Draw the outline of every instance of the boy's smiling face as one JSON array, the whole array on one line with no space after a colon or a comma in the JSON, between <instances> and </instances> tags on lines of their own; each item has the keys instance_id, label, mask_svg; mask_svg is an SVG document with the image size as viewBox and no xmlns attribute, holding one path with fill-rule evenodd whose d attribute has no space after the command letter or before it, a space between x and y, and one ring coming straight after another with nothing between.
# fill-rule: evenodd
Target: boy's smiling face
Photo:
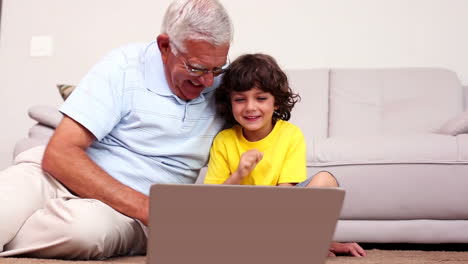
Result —
<instances>
[{"instance_id":1,"label":"boy's smiling face","mask_svg":"<svg viewBox=\"0 0 468 264\"><path fill-rule=\"evenodd\" d=\"M273 128L273 124L272 119L274 111L276 110L274 97L270 92L266 92L256 87L254 87L247 91L239 92L233 91L231 94L231 98L232 112L235 119L243 128L243 134L246 139L250 141L257 141L263 139L270 133Z\"/></svg>"}]
</instances>

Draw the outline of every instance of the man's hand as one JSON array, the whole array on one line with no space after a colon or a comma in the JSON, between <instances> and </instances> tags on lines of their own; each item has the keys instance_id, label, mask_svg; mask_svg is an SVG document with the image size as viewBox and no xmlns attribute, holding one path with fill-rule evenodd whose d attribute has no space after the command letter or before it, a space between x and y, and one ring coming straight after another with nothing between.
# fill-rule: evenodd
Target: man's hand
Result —
<instances>
[{"instance_id":1,"label":"man's hand","mask_svg":"<svg viewBox=\"0 0 468 264\"><path fill-rule=\"evenodd\" d=\"M328 256L344 255L348 255L358 257L367 256L367 254L364 249L356 243L346 243L332 242L330 246L330 248Z\"/></svg>"}]
</instances>

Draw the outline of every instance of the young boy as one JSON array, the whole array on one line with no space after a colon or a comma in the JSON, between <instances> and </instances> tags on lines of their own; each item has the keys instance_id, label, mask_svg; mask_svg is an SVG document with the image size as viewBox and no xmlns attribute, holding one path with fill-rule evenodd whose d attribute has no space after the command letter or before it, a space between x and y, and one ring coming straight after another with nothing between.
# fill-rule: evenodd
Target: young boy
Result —
<instances>
[{"instance_id":1,"label":"young boy","mask_svg":"<svg viewBox=\"0 0 468 264\"><path fill-rule=\"evenodd\" d=\"M323 171L308 179L306 173L306 146L302 132L298 127L288 122L293 107L300 97L293 93L288 83L287 77L272 57L264 54L248 54L241 56L232 63L224 75L222 83L217 89L216 94L217 105L219 114L225 118L228 123L235 124L232 128L221 131L215 138L210 153L210 159L206 176L204 182L210 184L233 184L256 185L322 187L337 187L338 183L330 173ZM330 255L339 254L349 254L355 256L366 256L365 251L356 243L341 243L333 242L330 249Z\"/></svg>"}]
</instances>

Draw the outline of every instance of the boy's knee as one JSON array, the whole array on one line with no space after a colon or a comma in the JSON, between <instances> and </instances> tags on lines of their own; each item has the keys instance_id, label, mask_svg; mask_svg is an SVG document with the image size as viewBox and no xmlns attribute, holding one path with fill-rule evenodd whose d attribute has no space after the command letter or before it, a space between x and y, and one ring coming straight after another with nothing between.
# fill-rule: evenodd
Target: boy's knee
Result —
<instances>
[{"instance_id":1,"label":"boy's knee","mask_svg":"<svg viewBox=\"0 0 468 264\"><path fill-rule=\"evenodd\" d=\"M320 172L315 175L314 175L312 179L308 185L308 187L339 187L338 183L336 179L330 172L326 171L320 171Z\"/></svg>"}]
</instances>

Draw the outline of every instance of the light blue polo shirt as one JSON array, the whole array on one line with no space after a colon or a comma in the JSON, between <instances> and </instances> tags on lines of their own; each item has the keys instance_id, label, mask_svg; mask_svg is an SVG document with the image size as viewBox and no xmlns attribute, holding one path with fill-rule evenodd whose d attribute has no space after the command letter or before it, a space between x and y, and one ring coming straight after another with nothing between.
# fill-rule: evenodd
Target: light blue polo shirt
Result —
<instances>
[{"instance_id":1,"label":"light blue polo shirt","mask_svg":"<svg viewBox=\"0 0 468 264\"><path fill-rule=\"evenodd\" d=\"M87 150L88 156L115 179L147 195L152 183L193 183L198 175L199 169L207 163L210 147L214 137L222 127L223 123L221 119L216 117L214 97L214 90L221 78L216 78L213 86L205 89L199 97L188 102L182 100L173 94L166 81L160 53L156 41L148 44L133 44L114 50L95 66L88 73L59 110L88 129L97 139Z\"/></svg>"}]
</instances>

